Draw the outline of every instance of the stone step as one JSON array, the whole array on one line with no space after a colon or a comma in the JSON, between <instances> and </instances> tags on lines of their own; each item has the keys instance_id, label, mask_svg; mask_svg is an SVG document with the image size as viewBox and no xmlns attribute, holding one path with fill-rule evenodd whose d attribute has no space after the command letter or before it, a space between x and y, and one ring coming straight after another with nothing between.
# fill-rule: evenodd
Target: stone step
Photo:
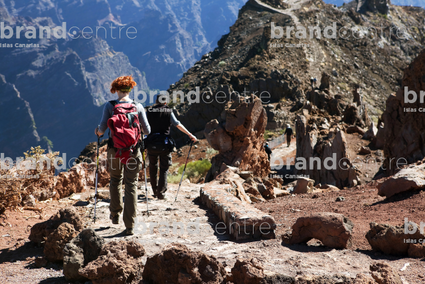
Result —
<instances>
[{"instance_id":1,"label":"stone step","mask_svg":"<svg viewBox=\"0 0 425 284\"><path fill-rule=\"evenodd\" d=\"M200 189L200 196L201 202L214 211L215 214L219 217L222 222L217 223L214 229L219 234L223 234L226 232L232 236L236 240L241 240L255 238L275 238L276 223L273 217L255 208L251 205L242 201L227 191L231 189L231 186L227 184L220 184L216 182L211 182Z\"/></svg>"}]
</instances>

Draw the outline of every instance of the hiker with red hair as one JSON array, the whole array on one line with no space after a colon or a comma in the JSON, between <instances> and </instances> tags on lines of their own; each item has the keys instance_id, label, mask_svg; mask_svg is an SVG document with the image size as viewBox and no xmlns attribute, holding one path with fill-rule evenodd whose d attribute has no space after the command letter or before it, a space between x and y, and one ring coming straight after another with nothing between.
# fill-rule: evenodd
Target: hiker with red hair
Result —
<instances>
[{"instance_id":1,"label":"hiker with red hair","mask_svg":"<svg viewBox=\"0 0 425 284\"><path fill-rule=\"evenodd\" d=\"M103 135L108 127L110 131L110 137L108 143L107 158L108 156L108 167L110 175L110 218L113 224L119 224L120 215L123 211L123 219L126 229L125 233L128 235L133 235L137 209L137 185L138 177L142 164L142 157L140 149L140 137L150 134L150 126L147 120L146 114L142 105L131 100L129 96L131 91L137 84L131 76L121 76L114 80L111 85L111 93L117 93L118 99L110 101L105 104L102 118L100 124L95 130L95 134L99 136ZM123 207L121 184L125 185L125 202Z\"/></svg>"}]
</instances>

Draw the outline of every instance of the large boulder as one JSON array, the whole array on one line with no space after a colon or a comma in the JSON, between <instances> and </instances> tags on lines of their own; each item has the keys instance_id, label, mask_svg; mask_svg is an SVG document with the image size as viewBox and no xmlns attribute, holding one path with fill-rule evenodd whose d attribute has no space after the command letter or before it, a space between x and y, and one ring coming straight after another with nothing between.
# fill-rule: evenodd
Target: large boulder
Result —
<instances>
[{"instance_id":1,"label":"large boulder","mask_svg":"<svg viewBox=\"0 0 425 284\"><path fill-rule=\"evenodd\" d=\"M313 192L314 186L314 180L307 178L303 177L299 177L297 180L297 182L296 186L293 191L293 193L298 194L310 193Z\"/></svg>"},{"instance_id":2,"label":"large boulder","mask_svg":"<svg viewBox=\"0 0 425 284\"><path fill-rule=\"evenodd\" d=\"M299 217L292 227L292 233L286 233L283 237L283 242L290 245L292 244L305 243L314 238L320 240L325 246L333 248L347 248L351 246L353 223L341 214L333 213L318 213L305 217Z\"/></svg>"},{"instance_id":3,"label":"large boulder","mask_svg":"<svg viewBox=\"0 0 425 284\"><path fill-rule=\"evenodd\" d=\"M112 241L103 246L103 247L98 258L79 270L80 275L91 280L95 284L115 284L136 283L140 283L143 269L143 262L141 257L145 255L145 251L142 245L133 241Z\"/></svg>"},{"instance_id":4,"label":"large boulder","mask_svg":"<svg viewBox=\"0 0 425 284\"><path fill-rule=\"evenodd\" d=\"M71 207L72 208L67 208L61 209L55 214L51 216L48 220L40 223L35 224L31 229L29 240L36 243L40 245L45 242L48 236L52 233L63 223L70 223L74 227L75 231L81 231L83 228L83 223L79 215L75 209Z\"/></svg>"},{"instance_id":5,"label":"large boulder","mask_svg":"<svg viewBox=\"0 0 425 284\"><path fill-rule=\"evenodd\" d=\"M265 141L263 136L267 122L267 117L261 101L258 97L252 96L249 101L243 97L237 97L232 101L228 102L225 109L220 118L220 123L216 120L210 121L206 127L204 133L211 146L219 150L219 154L212 158L212 165L206 177L207 182L213 180L221 171L223 164L238 168L242 171L251 171L254 176L267 176L270 170L270 164L266 153L263 146ZM229 145L228 137L231 137L231 148Z\"/></svg>"},{"instance_id":6,"label":"large boulder","mask_svg":"<svg viewBox=\"0 0 425 284\"><path fill-rule=\"evenodd\" d=\"M226 272L223 265L217 261L215 257L206 255L200 252L192 251L182 244L175 244L175 243L165 247L163 251L148 258L143 273L143 280L154 283L190 283L195 284L208 283L212 284L217 283L223 283L226 277Z\"/></svg>"},{"instance_id":7,"label":"large boulder","mask_svg":"<svg viewBox=\"0 0 425 284\"><path fill-rule=\"evenodd\" d=\"M393 226L386 224L378 224L373 221L370 225L370 230L367 232L366 237L373 250L385 253L384 254L400 256L419 257L425 257L425 247L419 241L425 239L425 235L421 234L419 226L412 222L407 223L403 226ZM407 230L407 233L404 231Z\"/></svg>"},{"instance_id":8,"label":"large boulder","mask_svg":"<svg viewBox=\"0 0 425 284\"><path fill-rule=\"evenodd\" d=\"M425 187L425 160L424 163L417 165L412 165L399 171L399 172L389 178L378 184L378 193L380 196L384 196L388 198L396 194L407 191L413 190L417 190Z\"/></svg>"},{"instance_id":9,"label":"large boulder","mask_svg":"<svg viewBox=\"0 0 425 284\"><path fill-rule=\"evenodd\" d=\"M296 158L296 174L306 176L313 180L317 183L334 185L339 188L350 187L356 186L359 182L358 173L349 160L347 150L348 149L345 135L339 127L335 127L331 129L329 134L322 138L317 125L321 123L322 119L315 117L307 117L303 115L298 115L296 121L296 137L297 141ZM320 165L312 159L320 161Z\"/></svg>"},{"instance_id":10,"label":"large boulder","mask_svg":"<svg viewBox=\"0 0 425 284\"><path fill-rule=\"evenodd\" d=\"M80 275L78 271L90 262L94 260L98 257L103 246L105 242L103 238L97 235L93 229L85 229L67 244L64 249L63 272L66 278L71 281L81 281L87 279Z\"/></svg>"},{"instance_id":11,"label":"large boulder","mask_svg":"<svg viewBox=\"0 0 425 284\"><path fill-rule=\"evenodd\" d=\"M44 248L44 253L45 257L48 261L57 262L62 262L64 257L63 250L66 244L72 240L78 233L74 228L74 226L69 223L62 223L59 227L48 236Z\"/></svg>"},{"instance_id":12,"label":"large boulder","mask_svg":"<svg viewBox=\"0 0 425 284\"><path fill-rule=\"evenodd\" d=\"M425 68L425 51L422 51L416 59L405 69L401 87L395 95L390 95L386 102L386 109L382 115L381 119L384 124L383 135L381 139L384 143L383 147L385 156L384 169L390 174L396 173L399 169L396 164L405 159L409 164L421 160L425 157L425 121L425 112L421 111L425 106L425 102L421 98L421 91L423 95L425 88L425 81L423 78L423 71ZM416 93L416 101L414 99Z\"/></svg>"}]
</instances>

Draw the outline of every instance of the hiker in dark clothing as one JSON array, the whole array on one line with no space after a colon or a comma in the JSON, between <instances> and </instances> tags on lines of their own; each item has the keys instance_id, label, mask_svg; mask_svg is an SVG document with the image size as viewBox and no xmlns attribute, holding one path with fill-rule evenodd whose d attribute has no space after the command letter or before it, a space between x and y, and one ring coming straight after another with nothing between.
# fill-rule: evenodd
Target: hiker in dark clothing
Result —
<instances>
[{"instance_id":1,"label":"hiker in dark clothing","mask_svg":"<svg viewBox=\"0 0 425 284\"><path fill-rule=\"evenodd\" d=\"M287 147L291 146L290 145L293 133L293 131L290 125L288 124L287 123L286 129L284 133L285 134L286 134L287 143Z\"/></svg>"},{"instance_id":2,"label":"hiker in dark clothing","mask_svg":"<svg viewBox=\"0 0 425 284\"><path fill-rule=\"evenodd\" d=\"M123 210L123 218L126 228L125 234L129 235L133 235L137 209L137 183L142 161L141 153L139 147L133 147L129 150L115 148L114 143L108 143L107 158L108 156L108 168L110 175L110 184L109 188L110 194L110 218L113 224L119 224L119 217ZM105 104L103 114L99 128L95 128L95 135L102 136L109 126L113 137L113 124L110 124L111 119L114 115L114 109L127 105L133 105L137 110L136 114L140 123L141 131L146 135L150 133L150 127L143 107L141 104L133 102L129 97L132 88L137 85L131 76L121 76L114 80L111 85L111 93L117 93L118 99L109 102ZM124 182L125 188L125 202L123 207L123 202L121 186ZM124 162L122 153L127 152L126 162Z\"/></svg>"},{"instance_id":3,"label":"hiker in dark clothing","mask_svg":"<svg viewBox=\"0 0 425 284\"><path fill-rule=\"evenodd\" d=\"M268 144L269 143L265 143L265 144L264 148L268 156L269 161L270 161L270 157L272 153L272 151Z\"/></svg>"},{"instance_id":4,"label":"hiker in dark clothing","mask_svg":"<svg viewBox=\"0 0 425 284\"><path fill-rule=\"evenodd\" d=\"M174 146L174 142L170 135L171 125L173 125L182 132L188 135L193 142L197 142L197 138L186 129L176 118L173 112L173 109L166 105L167 96L163 95L158 95L155 105L148 108L147 111L147 118L151 127L151 133L146 139L146 146L148 150L150 181L154 193L154 197L161 199L165 199L165 193L167 190L167 176L169 167L172 165L171 154ZM158 158L159 160L159 178L157 178L158 166Z\"/></svg>"}]
</instances>

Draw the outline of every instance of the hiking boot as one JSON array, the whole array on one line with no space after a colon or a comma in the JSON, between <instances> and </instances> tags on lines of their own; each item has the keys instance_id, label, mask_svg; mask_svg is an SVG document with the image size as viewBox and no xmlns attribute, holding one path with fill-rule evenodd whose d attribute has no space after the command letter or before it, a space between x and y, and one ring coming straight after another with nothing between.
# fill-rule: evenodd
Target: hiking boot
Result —
<instances>
[{"instance_id":1,"label":"hiking boot","mask_svg":"<svg viewBox=\"0 0 425 284\"><path fill-rule=\"evenodd\" d=\"M110 215L110 218L112 222L112 224L119 224L119 216L118 214L114 216Z\"/></svg>"},{"instance_id":2,"label":"hiking boot","mask_svg":"<svg viewBox=\"0 0 425 284\"><path fill-rule=\"evenodd\" d=\"M128 235L134 235L134 231L133 228L127 228L125 232L127 236Z\"/></svg>"},{"instance_id":3,"label":"hiking boot","mask_svg":"<svg viewBox=\"0 0 425 284\"><path fill-rule=\"evenodd\" d=\"M158 195L157 193L157 198L160 200L167 200L167 199L164 194L159 193Z\"/></svg>"}]
</instances>

